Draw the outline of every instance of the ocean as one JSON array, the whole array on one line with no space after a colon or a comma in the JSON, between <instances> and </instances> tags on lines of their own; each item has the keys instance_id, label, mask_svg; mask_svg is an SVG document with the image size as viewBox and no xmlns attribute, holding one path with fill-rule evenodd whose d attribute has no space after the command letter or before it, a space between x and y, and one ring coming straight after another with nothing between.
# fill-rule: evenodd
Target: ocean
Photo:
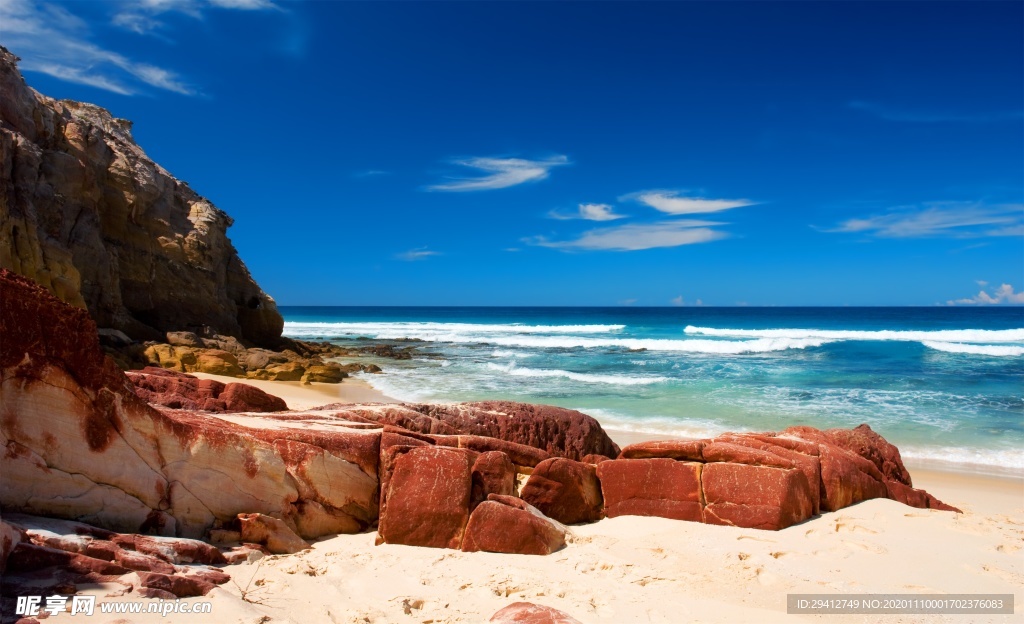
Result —
<instances>
[{"instance_id":1,"label":"ocean","mask_svg":"<svg viewBox=\"0 0 1024 624\"><path fill-rule=\"evenodd\" d=\"M839 308L667 308L282 307L286 336L351 345L383 340L417 348L409 361L381 360L385 374L365 377L385 394L407 401L459 401L501 399L550 404L576 409L596 417L606 428L670 436L705 437L728 431L777 431L789 426L852 427L865 422L900 448L904 458L982 472L1024 474L1024 307Z\"/></svg>"}]
</instances>

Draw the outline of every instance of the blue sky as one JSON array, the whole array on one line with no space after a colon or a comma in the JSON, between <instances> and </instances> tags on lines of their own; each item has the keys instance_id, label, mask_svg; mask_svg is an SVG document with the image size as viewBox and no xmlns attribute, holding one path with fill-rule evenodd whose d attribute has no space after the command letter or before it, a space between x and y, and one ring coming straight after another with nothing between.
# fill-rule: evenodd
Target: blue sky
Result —
<instances>
[{"instance_id":1,"label":"blue sky","mask_svg":"<svg viewBox=\"0 0 1024 624\"><path fill-rule=\"evenodd\" d=\"M1017 2L584 3L304 2L285 0L151 0L101 3L1 0L0 42L20 56L28 83L47 95L94 102L135 123L134 136L152 158L236 218L230 236L256 278L282 305L901 305L1024 303L1024 4Z\"/></svg>"}]
</instances>

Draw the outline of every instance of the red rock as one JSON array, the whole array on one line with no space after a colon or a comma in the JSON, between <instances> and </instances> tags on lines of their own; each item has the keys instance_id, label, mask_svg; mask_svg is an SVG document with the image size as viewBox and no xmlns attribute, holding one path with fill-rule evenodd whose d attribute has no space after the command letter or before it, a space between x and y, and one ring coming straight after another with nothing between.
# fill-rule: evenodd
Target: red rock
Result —
<instances>
[{"instance_id":1,"label":"red rock","mask_svg":"<svg viewBox=\"0 0 1024 624\"><path fill-rule=\"evenodd\" d=\"M702 475L702 488L705 501L704 518L705 523L771 530L782 529L812 517L814 506L811 490L806 477L800 470L730 463L712 463L705 466Z\"/></svg>"},{"instance_id":2,"label":"red rock","mask_svg":"<svg viewBox=\"0 0 1024 624\"><path fill-rule=\"evenodd\" d=\"M136 393L147 402L176 409L197 410L219 412L272 412L288 410L287 406L283 400L268 394L260 389L246 384L232 383L225 384L219 381L207 379L199 379L191 375L154 367L147 367L140 371L127 371L127 375L134 385Z\"/></svg>"},{"instance_id":3,"label":"red rock","mask_svg":"<svg viewBox=\"0 0 1024 624\"><path fill-rule=\"evenodd\" d=\"M168 563L157 558L136 552L120 549L115 555L115 560L117 564L129 570L155 572L171 575L175 574L175 567Z\"/></svg>"},{"instance_id":4,"label":"red rock","mask_svg":"<svg viewBox=\"0 0 1024 624\"><path fill-rule=\"evenodd\" d=\"M242 541L255 543L264 545L272 554L291 554L310 548L309 544L301 538L285 523L279 519L257 513L238 515L241 528Z\"/></svg>"},{"instance_id":5,"label":"red rock","mask_svg":"<svg viewBox=\"0 0 1024 624\"><path fill-rule=\"evenodd\" d=\"M174 576L158 573L141 571L137 573L142 587L167 592L179 598L205 595L217 585L196 577L184 576Z\"/></svg>"},{"instance_id":6,"label":"red rock","mask_svg":"<svg viewBox=\"0 0 1024 624\"><path fill-rule=\"evenodd\" d=\"M551 458L538 464L523 487L520 493L521 498L547 516L565 524L572 524L598 521L602 517L603 501L600 484L595 466L563 458Z\"/></svg>"},{"instance_id":7,"label":"red rock","mask_svg":"<svg viewBox=\"0 0 1024 624\"><path fill-rule=\"evenodd\" d=\"M707 461L727 461L746 464L771 466L784 468L795 467L803 472L811 489L815 515L819 512L821 492L820 461L818 457L817 445L814 445L814 455L808 455L785 446L775 445L775 438L768 438L752 435L727 434L715 439L705 450ZM739 451L737 447L745 447L755 450L754 454Z\"/></svg>"},{"instance_id":8,"label":"red rock","mask_svg":"<svg viewBox=\"0 0 1024 624\"><path fill-rule=\"evenodd\" d=\"M223 555L217 548L198 540L182 538L173 538L139 535L129 535L131 547L139 552L159 558L169 563L178 564L198 563L212 565L216 565L225 563Z\"/></svg>"},{"instance_id":9,"label":"red rock","mask_svg":"<svg viewBox=\"0 0 1024 624\"><path fill-rule=\"evenodd\" d=\"M589 454L584 456L580 461L584 463L595 465L600 463L604 461L608 461L613 459L604 455L596 454Z\"/></svg>"},{"instance_id":10,"label":"red rock","mask_svg":"<svg viewBox=\"0 0 1024 624\"><path fill-rule=\"evenodd\" d=\"M387 504L380 517L378 532L381 539L386 543L456 549L460 547L469 515L472 487L472 468L476 454L468 450L434 446L423 446L410 449L396 459L388 485Z\"/></svg>"},{"instance_id":11,"label":"red rock","mask_svg":"<svg viewBox=\"0 0 1024 624\"><path fill-rule=\"evenodd\" d=\"M578 620L559 610L549 607L526 602L517 602L511 604L492 615L489 622L499 624L581 624Z\"/></svg>"},{"instance_id":12,"label":"red rock","mask_svg":"<svg viewBox=\"0 0 1024 624\"><path fill-rule=\"evenodd\" d=\"M873 463L850 451L827 443L820 445L821 476L823 489L820 508L824 510L835 511L864 500L888 497L888 489L881 475Z\"/></svg>"},{"instance_id":13,"label":"red rock","mask_svg":"<svg viewBox=\"0 0 1024 624\"><path fill-rule=\"evenodd\" d=\"M702 450L706 440L660 440L658 441L648 441L632 444L622 449L619 458L626 459L667 458L676 460L695 461L703 461Z\"/></svg>"},{"instance_id":14,"label":"red rock","mask_svg":"<svg viewBox=\"0 0 1024 624\"><path fill-rule=\"evenodd\" d=\"M86 556L107 561L114 561L121 548L112 542L105 540L92 540L86 546L84 553Z\"/></svg>"},{"instance_id":15,"label":"red rock","mask_svg":"<svg viewBox=\"0 0 1024 624\"><path fill-rule=\"evenodd\" d=\"M79 574L120 575L129 572L126 568L115 563L45 546L22 542L14 548L7 561L7 573L29 572L54 567L58 567L72 571Z\"/></svg>"},{"instance_id":16,"label":"red rock","mask_svg":"<svg viewBox=\"0 0 1024 624\"><path fill-rule=\"evenodd\" d=\"M468 552L482 551L499 553L531 555L546 555L561 549L565 544L566 533L564 528L521 499L511 496L491 494L486 501L479 504L470 516L462 544L462 550Z\"/></svg>"},{"instance_id":17,"label":"red rock","mask_svg":"<svg viewBox=\"0 0 1024 624\"><path fill-rule=\"evenodd\" d=\"M963 512L959 509L944 503L925 491L919 489L915 489L895 481L887 481L886 484L889 498L913 507L920 508L953 511L959 513Z\"/></svg>"},{"instance_id":18,"label":"red rock","mask_svg":"<svg viewBox=\"0 0 1024 624\"><path fill-rule=\"evenodd\" d=\"M507 455L499 451L490 451L479 454L472 467L472 482L471 509L484 500L491 494L504 495L514 495L516 488L516 473L515 466Z\"/></svg>"},{"instance_id":19,"label":"red rock","mask_svg":"<svg viewBox=\"0 0 1024 624\"><path fill-rule=\"evenodd\" d=\"M600 454L615 458L620 451L603 430L598 422L589 416L576 411L557 407L500 401L487 402L455 404L409 404L400 409L381 409L364 415L376 422L397 425L416 432L446 435L472 435L498 439L543 450L550 456L558 456L578 460L589 454ZM417 412L419 416L410 415L410 411ZM484 450L505 450L498 448L489 448ZM523 465L513 457L515 463Z\"/></svg>"},{"instance_id":20,"label":"red rock","mask_svg":"<svg viewBox=\"0 0 1024 624\"><path fill-rule=\"evenodd\" d=\"M903 463L898 449L873 430L865 423L853 429L833 429L822 431L809 427L789 427L783 433L819 443L828 443L852 452L870 461L884 477L884 480L893 480L912 487L911 477Z\"/></svg>"},{"instance_id":21,"label":"red rock","mask_svg":"<svg viewBox=\"0 0 1024 624\"><path fill-rule=\"evenodd\" d=\"M474 435L461 435L457 436L432 436L440 446L454 446L479 452L499 451L508 455L513 463L517 465L533 467L550 457L548 453L530 446L519 444L498 439Z\"/></svg>"},{"instance_id":22,"label":"red rock","mask_svg":"<svg viewBox=\"0 0 1024 624\"><path fill-rule=\"evenodd\" d=\"M595 468L601 485L604 502L604 513L609 518L624 515L654 516L700 522L702 518L701 474L703 465L699 463L683 462L665 458L648 459L621 459L603 462Z\"/></svg>"},{"instance_id":23,"label":"red rock","mask_svg":"<svg viewBox=\"0 0 1024 624\"><path fill-rule=\"evenodd\" d=\"M8 558L16 546L24 541L29 541L24 531L0 520L0 576L5 572Z\"/></svg>"}]
</instances>

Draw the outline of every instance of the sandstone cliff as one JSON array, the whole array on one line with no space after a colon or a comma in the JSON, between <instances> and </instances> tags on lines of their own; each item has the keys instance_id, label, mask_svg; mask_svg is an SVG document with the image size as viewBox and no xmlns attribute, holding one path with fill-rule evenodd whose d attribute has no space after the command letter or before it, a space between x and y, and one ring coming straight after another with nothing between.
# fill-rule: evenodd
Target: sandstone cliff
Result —
<instances>
[{"instance_id":1,"label":"sandstone cliff","mask_svg":"<svg viewBox=\"0 0 1024 624\"><path fill-rule=\"evenodd\" d=\"M260 345L275 346L284 323L273 300L258 287L226 235L231 218L148 158L131 136L131 122L113 117L108 111L87 103L53 100L28 87L16 66L17 58L0 46L0 265L35 280L66 302L87 309L100 327L114 327L137 339L162 339L165 331L209 328L212 332L243 338Z\"/></svg>"}]
</instances>

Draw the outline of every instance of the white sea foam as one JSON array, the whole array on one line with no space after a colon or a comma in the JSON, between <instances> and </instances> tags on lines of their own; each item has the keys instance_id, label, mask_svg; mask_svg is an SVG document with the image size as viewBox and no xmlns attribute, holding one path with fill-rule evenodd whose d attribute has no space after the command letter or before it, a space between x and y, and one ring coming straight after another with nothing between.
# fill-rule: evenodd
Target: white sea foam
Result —
<instances>
[{"instance_id":1,"label":"white sea foam","mask_svg":"<svg viewBox=\"0 0 1024 624\"><path fill-rule=\"evenodd\" d=\"M585 325L540 325L506 324L441 323L433 322L308 322L286 321L284 325L284 334L296 337L328 335L370 336L382 339L397 339L402 338L425 339L429 336L448 335L501 334L595 334L614 332L624 329L624 325L589 324Z\"/></svg>"},{"instance_id":2,"label":"white sea foam","mask_svg":"<svg viewBox=\"0 0 1024 624\"><path fill-rule=\"evenodd\" d=\"M922 344L931 349L951 353L984 355L1000 357L1024 355L1024 346L991 345L956 343L952 342L930 341L922 341Z\"/></svg>"},{"instance_id":3,"label":"white sea foam","mask_svg":"<svg viewBox=\"0 0 1024 624\"><path fill-rule=\"evenodd\" d=\"M751 354L817 347L830 341L816 337L778 338L771 337L749 340L653 339L582 336L573 334L597 334L614 332L624 329L624 325L585 325L545 326L438 323L311 323L285 322L285 335L298 338L316 336L367 336L384 340L407 339L456 344L489 344L497 347L514 348L568 349L577 348L617 348L639 350L714 354Z\"/></svg>"},{"instance_id":4,"label":"white sea foam","mask_svg":"<svg viewBox=\"0 0 1024 624\"><path fill-rule=\"evenodd\" d=\"M933 462L962 467L974 471L978 470L995 474L1008 474L1016 476L1024 476L1024 450L998 449L988 449L965 447L900 445L900 456L908 463L929 463Z\"/></svg>"},{"instance_id":5,"label":"white sea foam","mask_svg":"<svg viewBox=\"0 0 1024 624\"><path fill-rule=\"evenodd\" d=\"M923 331L880 330L876 331L856 330L790 329L736 329L687 326L684 330L685 334L719 337L748 338L805 339L883 341L932 341L981 343L1024 342L1024 328L1001 330L990 330L968 329Z\"/></svg>"},{"instance_id":6,"label":"white sea foam","mask_svg":"<svg viewBox=\"0 0 1024 624\"><path fill-rule=\"evenodd\" d=\"M524 368L513 365L504 366L488 363L487 368L493 371L499 371L512 376L538 378L563 378L586 383L595 383L630 386L637 385L648 385L670 381L669 377L653 376L646 377L625 375L608 375L579 373L557 369L542 369Z\"/></svg>"}]
</instances>

